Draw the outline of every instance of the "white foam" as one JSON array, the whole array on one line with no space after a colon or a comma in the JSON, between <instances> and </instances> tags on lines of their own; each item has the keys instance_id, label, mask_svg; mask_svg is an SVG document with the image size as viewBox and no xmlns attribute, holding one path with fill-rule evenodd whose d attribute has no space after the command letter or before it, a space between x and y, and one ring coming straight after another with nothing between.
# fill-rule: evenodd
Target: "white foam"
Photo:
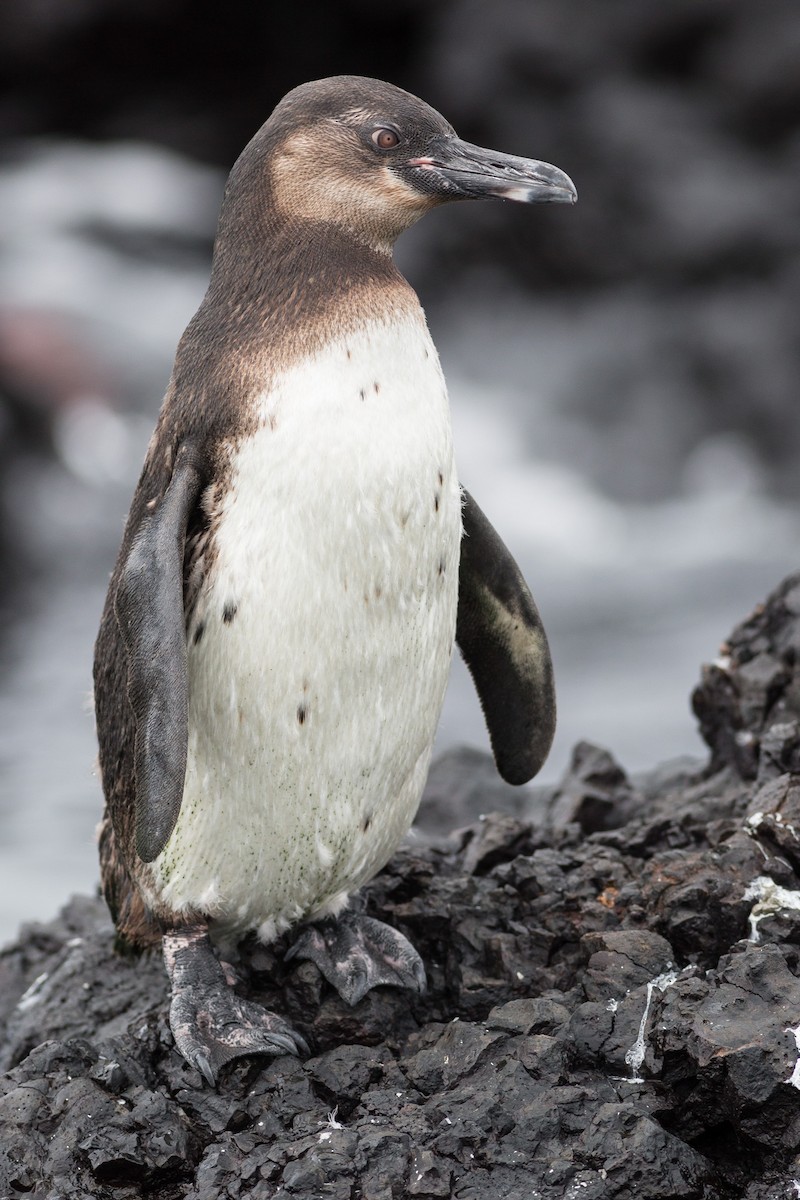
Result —
<instances>
[{"instance_id":1,"label":"white foam","mask_svg":"<svg viewBox=\"0 0 800 1200\"><path fill-rule=\"evenodd\" d=\"M793 891L782 887L768 876L758 876L747 886L743 899L756 901L751 910L749 917L750 936L749 940L755 944L761 941L758 930L758 925L765 917L774 915L783 910L791 910L800 911L800 891Z\"/></svg>"},{"instance_id":2,"label":"white foam","mask_svg":"<svg viewBox=\"0 0 800 1200\"><path fill-rule=\"evenodd\" d=\"M796 1027L789 1027L784 1031L793 1035L798 1053L798 1057L790 1077L784 1081L800 1091L800 1024ZM800 1190L797 1194L800 1195Z\"/></svg>"},{"instance_id":3,"label":"white foam","mask_svg":"<svg viewBox=\"0 0 800 1200\"><path fill-rule=\"evenodd\" d=\"M678 979L680 972L671 969L647 983L647 989L645 1006L636 1040L625 1054L625 1062L629 1066L631 1073L629 1081L640 1083L645 1081L639 1074L646 1052L646 1041L645 1036L653 995L656 990L662 993Z\"/></svg>"},{"instance_id":4,"label":"white foam","mask_svg":"<svg viewBox=\"0 0 800 1200\"><path fill-rule=\"evenodd\" d=\"M42 998L41 994L45 983L50 975L46 971L38 976L24 993L18 1002L16 1006L17 1011L23 1012L35 1006Z\"/></svg>"}]
</instances>

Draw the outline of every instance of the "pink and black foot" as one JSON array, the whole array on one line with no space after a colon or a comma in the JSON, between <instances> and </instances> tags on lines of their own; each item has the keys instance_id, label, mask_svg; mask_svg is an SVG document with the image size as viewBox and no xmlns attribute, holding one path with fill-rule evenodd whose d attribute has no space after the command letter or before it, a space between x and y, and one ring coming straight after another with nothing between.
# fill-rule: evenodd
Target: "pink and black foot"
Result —
<instances>
[{"instance_id":1,"label":"pink and black foot","mask_svg":"<svg viewBox=\"0 0 800 1200\"><path fill-rule=\"evenodd\" d=\"M348 1005L355 1006L374 986L387 985L409 989L424 994L427 985L424 965L418 953L405 936L384 923L356 912L347 912L338 918L326 919L307 929L287 953L286 960L297 959L311 960Z\"/></svg>"},{"instance_id":2,"label":"pink and black foot","mask_svg":"<svg viewBox=\"0 0 800 1200\"><path fill-rule=\"evenodd\" d=\"M172 996L169 1020L177 1048L186 1061L200 1072L211 1087L215 1086L219 1070L231 1060L248 1055L308 1054L308 1048L302 1036L275 1014L237 995L228 984L225 973L212 948L206 927L200 923L167 931L163 938L163 955L172 986Z\"/></svg>"}]
</instances>

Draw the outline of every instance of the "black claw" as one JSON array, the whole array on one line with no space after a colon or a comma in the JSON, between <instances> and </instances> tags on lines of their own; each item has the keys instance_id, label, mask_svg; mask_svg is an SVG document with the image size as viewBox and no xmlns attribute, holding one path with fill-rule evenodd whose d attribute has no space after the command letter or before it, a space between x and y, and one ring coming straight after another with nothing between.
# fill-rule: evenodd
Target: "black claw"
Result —
<instances>
[{"instance_id":1,"label":"black claw","mask_svg":"<svg viewBox=\"0 0 800 1200\"><path fill-rule=\"evenodd\" d=\"M308 1049L300 1035L287 1036L279 1033L271 1033L265 1040L269 1048L273 1048L295 1056L299 1056L303 1046Z\"/></svg>"},{"instance_id":2,"label":"black claw","mask_svg":"<svg viewBox=\"0 0 800 1200\"><path fill-rule=\"evenodd\" d=\"M198 1051L192 1055L191 1064L199 1071L210 1087L216 1088L216 1076L206 1055Z\"/></svg>"},{"instance_id":3,"label":"black claw","mask_svg":"<svg viewBox=\"0 0 800 1200\"><path fill-rule=\"evenodd\" d=\"M302 1057L308 1057L310 1054L310 1047L303 1037L298 1033L296 1031L294 1035L297 1047L295 1054Z\"/></svg>"},{"instance_id":4,"label":"black claw","mask_svg":"<svg viewBox=\"0 0 800 1200\"><path fill-rule=\"evenodd\" d=\"M342 984L339 990L342 997L351 1007L355 1006L366 996L370 989L370 984L365 972L355 981Z\"/></svg>"}]
</instances>

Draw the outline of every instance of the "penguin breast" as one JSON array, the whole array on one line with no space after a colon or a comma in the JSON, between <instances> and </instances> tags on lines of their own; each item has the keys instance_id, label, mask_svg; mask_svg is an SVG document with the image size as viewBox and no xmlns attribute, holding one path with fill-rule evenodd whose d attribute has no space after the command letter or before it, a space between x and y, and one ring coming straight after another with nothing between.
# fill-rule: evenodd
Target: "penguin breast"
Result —
<instances>
[{"instance_id":1,"label":"penguin breast","mask_svg":"<svg viewBox=\"0 0 800 1200\"><path fill-rule=\"evenodd\" d=\"M348 891L366 881L387 861L412 822L424 784L448 675L456 621L461 502L453 455L447 394L435 349L421 315L392 323L380 321L329 345L271 382L258 399L258 429L231 451L230 479L220 506L209 569L200 586L187 631L190 698L189 752L184 796L176 829L153 867L153 883L162 903L176 911L200 910L236 932L254 929L267 939L295 921L340 907Z\"/></svg>"}]
</instances>

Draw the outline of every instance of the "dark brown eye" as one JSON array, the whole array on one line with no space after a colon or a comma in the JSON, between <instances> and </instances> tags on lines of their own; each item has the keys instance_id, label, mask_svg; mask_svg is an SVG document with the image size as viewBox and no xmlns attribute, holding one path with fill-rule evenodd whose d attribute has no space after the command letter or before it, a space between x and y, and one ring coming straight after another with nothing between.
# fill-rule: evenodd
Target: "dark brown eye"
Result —
<instances>
[{"instance_id":1,"label":"dark brown eye","mask_svg":"<svg viewBox=\"0 0 800 1200\"><path fill-rule=\"evenodd\" d=\"M379 148L383 150L391 149L400 144L400 138L395 130L388 128L380 128L373 131L371 136L373 143Z\"/></svg>"}]
</instances>

